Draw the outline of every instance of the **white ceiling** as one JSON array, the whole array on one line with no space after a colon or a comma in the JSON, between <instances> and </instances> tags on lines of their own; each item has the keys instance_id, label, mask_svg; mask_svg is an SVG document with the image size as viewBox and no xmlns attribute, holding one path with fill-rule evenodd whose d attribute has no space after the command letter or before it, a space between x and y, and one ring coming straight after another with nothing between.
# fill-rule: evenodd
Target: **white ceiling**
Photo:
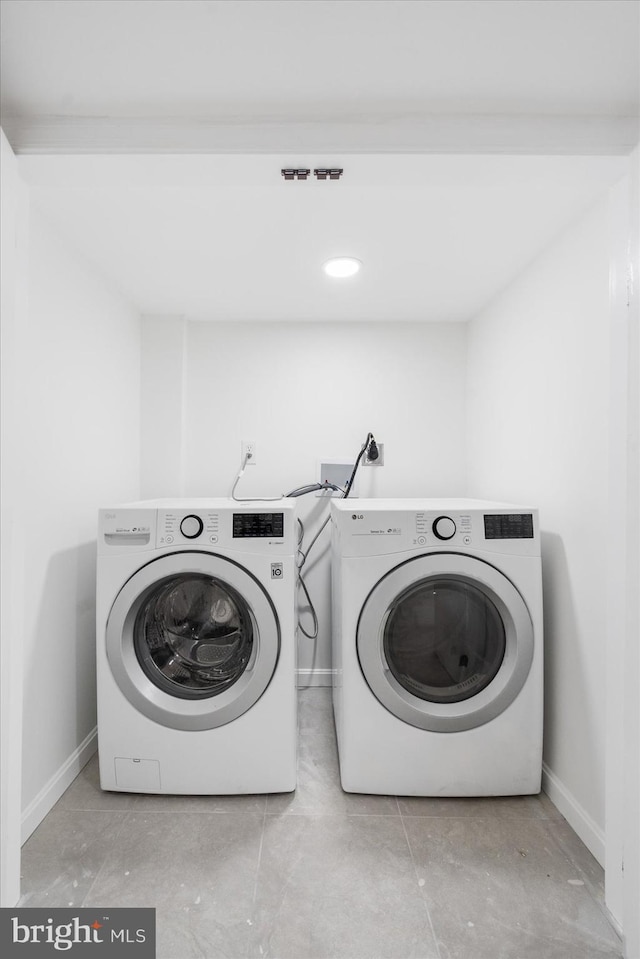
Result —
<instances>
[{"instance_id":1,"label":"white ceiling","mask_svg":"<svg viewBox=\"0 0 640 959\"><path fill-rule=\"evenodd\" d=\"M284 181L280 171L285 159L277 156L135 157L24 157L23 172L32 185L32 201L71 239L78 251L98 265L143 312L180 314L199 319L260 320L467 320L486 304L565 224L593 201L622 170L622 158L419 156L357 156L344 157L344 174L340 181ZM362 272L350 280L328 280L319 267L329 256L347 254L363 260Z\"/></svg>"},{"instance_id":2,"label":"white ceiling","mask_svg":"<svg viewBox=\"0 0 640 959\"><path fill-rule=\"evenodd\" d=\"M629 0L358 0L221 0L80 0L2 0L5 104L31 114L107 114L144 115L289 113L294 107L302 114L323 115L326 103L347 113L424 107L440 112L551 112L559 114L624 112L635 107L633 51L637 51L637 12Z\"/></svg>"},{"instance_id":3,"label":"white ceiling","mask_svg":"<svg viewBox=\"0 0 640 959\"><path fill-rule=\"evenodd\" d=\"M15 146L26 151L56 144L55 133L68 147L88 126L109 147L109 132L129 117L157 136L175 123L181 134L197 135L184 121L197 119L200 127L222 128L227 139L238 140L238 129L253 131L254 143L278 152L287 129L287 146L317 129L337 139L354 125L382 141L380 129L402 134L408 148L421 142L414 128L424 126L421 139L428 144L430 126L440 131L443 116L452 122L467 119L543 118L554 132L586 118L604 139L615 134L617 123L638 115L638 0L1 0L2 122ZM110 146L127 150L126 142Z\"/></svg>"},{"instance_id":4,"label":"white ceiling","mask_svg":"<svg viewBox=\"0 0 640 959\"><path fill-rule=\"evenodd\" d=\"M482 308L565 226L622 174L625 154L638 139L638 3L634 0L78 0L2 0L2 122L32 188L32 203L143 312L180 314L200 319L465 320ZM320 273L320 264L333 253L359 256L365 268L353 281L331 282ZM339 182L283 182L279 169L290 166L343 166Z\"/></svg>"}]
</instances>

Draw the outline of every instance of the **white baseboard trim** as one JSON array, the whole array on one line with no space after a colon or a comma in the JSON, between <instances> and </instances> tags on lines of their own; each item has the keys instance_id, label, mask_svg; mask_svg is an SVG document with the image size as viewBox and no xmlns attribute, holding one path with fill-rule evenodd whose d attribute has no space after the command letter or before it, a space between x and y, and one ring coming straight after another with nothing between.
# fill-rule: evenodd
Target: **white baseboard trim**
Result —
<instances>
[{"instance_id":1,"label":"white baseboard trim","mask_svg":"<svg viewBox=\"0 0 640 959\"><path fill-rule=\"evenodd\" d=\"M332 687L332 680L333 670L329 668L320 668L316 669L297 669L297 688L320 687Z\"/></svg>"},{"instance_id":2,"label":"white baseboard trim","mask_svg":"<svg viewBox=\"0 0 640 959\"><path fill-rule=\"evenodd\" d=\"M84 740L45 785L39 793L23 811L21 823L21 843L24 844L76 777L97 749L97 727L94 728Z\"/></svg>"},{"instance_id":3,"label":"white baseboard trim","mask_svg":"<svg viewBox=\"0 0 640 959\"><path fill-rule=\"evenodd\" d=\"M572 794L544 762L542 772L542 788L572 828L603 868L605 864L605 839L604 832L580 805Z\"/></svg>"}]
</instances>

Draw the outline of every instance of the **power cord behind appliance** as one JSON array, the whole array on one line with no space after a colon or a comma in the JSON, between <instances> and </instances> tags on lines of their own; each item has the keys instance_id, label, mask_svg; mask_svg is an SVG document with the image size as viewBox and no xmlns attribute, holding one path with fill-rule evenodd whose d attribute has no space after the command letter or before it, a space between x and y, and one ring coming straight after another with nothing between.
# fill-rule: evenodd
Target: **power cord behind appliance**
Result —
<instances>
[{"instance_id":1,"label":"power cord behind appliance","mask_svg":"<svg viewBox=\"0 0 640 959\"><path fill-rule=\"evenodd\" d=\"M283 498L283 495L272 497L260 497L242 498L235 495L236 488L245 471L247 464L251 458L251 453L246 453L239 471L236 476L231 489L231 498L237 502L274 502Z\"/></svg>"},{"instance_id":2,"label":"power cord behind appliance","mask_svg":"<svg viewBox=\"0 0 640 959\"><path fill-rule=\"evenodd\" d=\"M328 482L308 484L296 488L285 494L273 497L236 497L236 489L251 457L250 453L245 454L241 467L232 485L231 498L237 503L266 502L275 502L285 498L299 497L313 492L327 490L341 493L341 498L347 498L351 492L360 463L366 452L372 462L378 458L379 452L373 433L369 432L356 458L352 472L344 488ZM308 638L314 640L318 637L319 627L317 614L301 571L311 551L330 520L330 513L316 533L306 550L301 549L305 533L304 526L301 520L297 520L300 530L297 549L299 560L297 564L298 580L307 600L313 624L313 632L309 633L304 627L298 615L298 625L302 633Z\"/></svg>"},{"instance_id":3,"label":"power cord behind appliance","mask_svg":"<svg viewBox=\"0 0 640 959\"><path fill-rule=\"evenodd\" d=\"M304 528L302 521L298 519L301 532L298 543L298 554L301 558L298 567L298 579L307 600L313 623L313 632L309 633L304 627L298 615L298 625L302 633L308 638L314 640L318 637L319 625L316 611L301 571L313 547L330 521L330 513L322 524L305 551L301 550L304 536ZM342 492L341 498L347 498L352 490L357 471L363 456L367 453L371 460L378 459L378 449L373 434L369 432L363 445L356 459L352 473ZM305 491L309 492L317 488L325 488L325 484L318 484Z\"/></svg>"},{"instance_id":4,"label":"power cord behind appliance","mask_svg":"<svg viewBox=\"0 0 640 959\"><path fill-rule=\"evenodd\" d=\"M344 489L330 482L307 484L282 495L273 497L238 497L235 493L237 486L245 471L248 462L251 458L251 454L247 453L244 458L242 465L233 483L231 493L231 498L236 502L274 502L286 498L298 497L312 492L326 490L334 491L344 493Z\"/></svg>"},{"instance_id":5,"label":"power cord behind appliance","mask_svg":"<svg viewBox=\"0 0 640 959\"><path fill-rule=\"evenodd\" d=\"M373 460L377 459L379 455L378 448L373 434L369 432L363 445L356 459L352 473L346 485L343 498L347 498L351 492L357 471L363 456L369 451L369 458Z\"/></svg>"}]
</instances>

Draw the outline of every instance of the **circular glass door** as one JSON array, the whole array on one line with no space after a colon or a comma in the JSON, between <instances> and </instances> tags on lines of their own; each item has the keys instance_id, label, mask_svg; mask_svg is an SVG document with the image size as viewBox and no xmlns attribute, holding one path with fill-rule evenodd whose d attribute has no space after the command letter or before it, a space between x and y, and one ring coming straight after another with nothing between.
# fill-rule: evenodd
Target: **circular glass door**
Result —
<instances>
[{"instance_id":1,"label":"circular glass door","mask_svg":"<svg viewBox=\"0 0 640 959\"><path fill-rule=\"evenodd\" d=\"M244 601L229 585L217 578L200 573L186 573L164 578L142 603L133 626L134 649L141 668L155 685L174 696L187 699L203 698L219 695L238 681L252 659L255 638L252 619Z\"/></svg>"},{"instance_id":2,"label":"circular glass door","mask_svg":"<svg viewBox=\"0 0 640 959\"><path fill-rule=\"evenodd\" d=\"M379 701L400 719L418 727L438 731L459 731L479 726L503 712L523 687L533 658L533 627L524 599L508 579L488 563L468 556L445 553L418 557L395 568L376 585L365 602L358 624L357 647L362 673Z\"/></svg>"},{"instance_id":3,"label":"circular glass door","mask_svg":"<svg viewBox=\"0 0 640 959\"><path fill-rule=\"evenodd\" d=\"M503 661L506 648L506 635L504 623L494 602L481 590L469 583L452 577L432 576L413 586L398 597L391 607L384 627L383 652L392 675L405 690L430 703L457 703L476 695L494 679Z\"/></svg>"},{"instance_id":4,"label":"circular glass door","mask_svg":"<svg viewBox=\"0 0 640 959\"><path fill-rule=\"evenodd\" d=\"M270 682L278 660L280 639L276 613L264 589L248 571L230 560L209 554L184 552L162 557L144 566L123 586L111 609L106 632L107 655L113 675L122 693L140 712L163 725L183 729L211 729L238 718L258 700Z\"/></svg>"}]
</instances>

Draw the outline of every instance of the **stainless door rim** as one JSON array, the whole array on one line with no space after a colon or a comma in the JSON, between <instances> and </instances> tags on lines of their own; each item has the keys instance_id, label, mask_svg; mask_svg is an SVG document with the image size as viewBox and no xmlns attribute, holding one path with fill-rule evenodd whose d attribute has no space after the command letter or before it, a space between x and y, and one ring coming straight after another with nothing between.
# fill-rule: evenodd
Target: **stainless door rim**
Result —
<instances>
[{"instance_id":1,"label":"stainless door rim","mask_svg":"<svg viewBox=\"0 0 640 959\"><path fill-rule=\"evenodd\" d=\"M485 561L468 555L447 552L427 554L407 560L382 577L367 596L358 620L356 637L357 653L362 673L373 694L385 708L399 719L418 728L440 732L464 731L480 726L499 716L515 699L523 688L529 674L534 655L534 629L530 614L523 597L506 575ZM453 703L439 703L429 702L409 692L393 676L384 652L384 635L386 622L394 602L405 590L425 580L443 577L471 585L485 594L498 610L504 624L506 645L503 661L494 679L482 690L468 699Z\"/></svg>"},{"instance_id":2,"label":"stainless door rim","mask_svg":"<svg viewBox=\"0 0 640 959\"><path fill-rule=\"evenodd\" d=\"M266 690L276 669L280 650L280 630L277 614L268 594L252 573L231 559L210 553L185 551L166 555L153 560L135 572L120 589L110 611L106 626L106 654L113 677L124 696L141 714L156 722L168 727L185 730L206 730L224 725L238 718L254 705ZM231 587L244 602L252 624L255 648L246 669L233 685L219 694L203 699L186 699L173 696L157 687L140 667L134 648L134 626L138 613L150 595L164 579L185 574L205 574Z\"/></svg>"}]
</instances>

